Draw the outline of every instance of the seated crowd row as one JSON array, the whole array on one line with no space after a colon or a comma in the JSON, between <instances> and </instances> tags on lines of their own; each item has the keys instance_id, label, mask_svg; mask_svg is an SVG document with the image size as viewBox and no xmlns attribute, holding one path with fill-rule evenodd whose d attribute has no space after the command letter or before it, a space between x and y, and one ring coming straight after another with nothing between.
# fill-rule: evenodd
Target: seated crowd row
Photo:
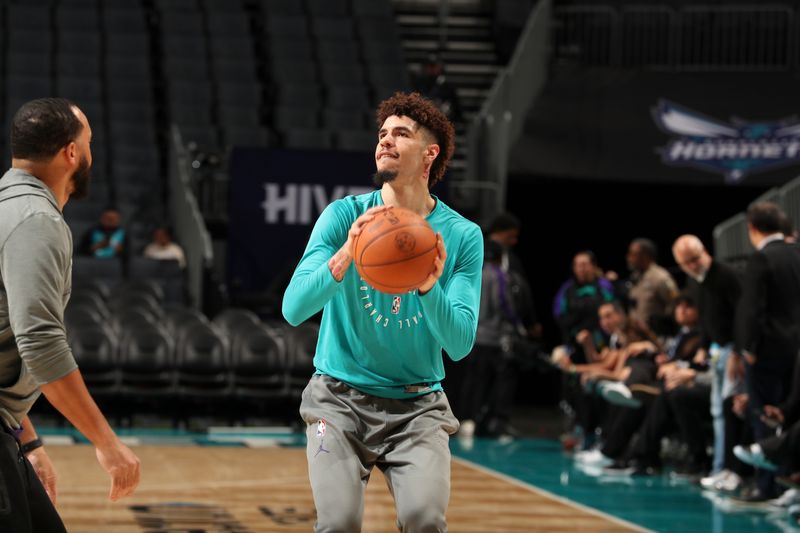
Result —
<instances>
[{"instance_id":1,"label":"seated crowd row","mask_svg":"<svg viewBox=\"0 0 800 533\"><path fill-rule=\"evenodd\" d=\"M682 235L671 248L676 263L686 275L687 283L680 291L670 273L656 263L656 246L646 238L632 241L627 258L634 274L626 286L605 277L590 252L577 253L573 261L574 276L560 290L553 310L564 334L564 343L553 351L550 361L564 372L565 398L574 414L576 431L566 442L577 447L576 464L612 475L653 475L660 472L666 459L676 459L673 475L691 477L707 489L719 491L734 502L765 505L769 501L786 506L799 502L800 465L797 460L800 443L800 340L800 251L788 218L777 204L757 201L747 210L749 237L756 251L748 259L744 272L712 257L696 235ZM664 438L675 435L683 445L678 454L661 449ZM671 316L678 328L665 327Z\"/></svg>"}]
</instances>

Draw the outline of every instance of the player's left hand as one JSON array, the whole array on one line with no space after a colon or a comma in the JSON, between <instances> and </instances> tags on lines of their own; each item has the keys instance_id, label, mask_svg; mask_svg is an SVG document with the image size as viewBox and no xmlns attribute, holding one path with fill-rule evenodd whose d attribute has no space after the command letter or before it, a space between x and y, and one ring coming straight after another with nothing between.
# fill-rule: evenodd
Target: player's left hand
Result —
<instances>
[{"instance_id":1,"label":"player's left hand","mask_svg":"<svg viewBox=\"0 0 800 533\"><path fill-rule=\"evenodd\" d=\"M56 505L57 491L57 475L54 466L43 447L39 447L28 453L26 457L33 467L36 474L43 486L47 494L54 506Z\"/></svg>"},{"instance_id":2,"label":"player's left hand","mask_svg":"<svg viewBox=\"0 0 800 533\"><path fill-rule=\"evenodd\" d=\"M437 233L437 245L438 255L434 262L434 270L425 281L418 289L418 294L424 294L431 290L443 273L445 261L447 256L445 247L441 233Z\"/></svg>"}]
</instances>

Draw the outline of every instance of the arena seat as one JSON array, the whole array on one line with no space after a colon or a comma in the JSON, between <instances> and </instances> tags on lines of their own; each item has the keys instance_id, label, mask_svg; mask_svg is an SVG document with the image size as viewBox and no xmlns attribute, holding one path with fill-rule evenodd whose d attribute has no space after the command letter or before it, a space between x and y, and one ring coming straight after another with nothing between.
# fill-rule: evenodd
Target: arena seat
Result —
<instances>
[{"instance_id":1,"label":"arena seat","mask_svg":"<svg viewBox=\"0 0 800 533\"><path fill-rule=\"evenodd\" d=\"M184 330L176 355L176 392L183 412L196 414L201 408L204 412L223 412L223 404L218 400L229 396L231 387L229 376L230 360L227 342L207 323L195 323Z\"/></svg>"},{"instance_id":2,"label":"arena seat","mask_svg":"<svg viewBox=\"0 0 800 533\"><path fill-rule=\"evenodd\" d=\"M288 392L285 372L286 366L286 356L285 345L277 340L267 329L260 327L249 332L233 352L232 373L233 395L238 404L243 405L242 412L254 409L256 413L264 414L268 406L285 400Z\"/></svg>"},{"instance_id":3,"label":"arena seat","mask_svg":"<svg viewBox=\"0 0 800 533\"><path fill-rule=\"evenodd\" d=\"M156 325L143 323L128 327L122 337L120 353L120 383L125 407L124 411L126 415L146 411L151 411L176 415L175 411L166 401L175 396L174 375L175 362L173 342L164 329Z\"/></svg>"},{"instance_id":4,"label":"arena seat","mask_svg":"<svg viewBox=\"0 0 800 533\"><path fill-rule=\"evenodd\" d=\"M68 337L68 341L87 387L94 398L102 404L116 397L119 392L119 380L118 345L116 336L109 328L101 324L85 324L71 326Z\"/></svg>"}]
</instances>

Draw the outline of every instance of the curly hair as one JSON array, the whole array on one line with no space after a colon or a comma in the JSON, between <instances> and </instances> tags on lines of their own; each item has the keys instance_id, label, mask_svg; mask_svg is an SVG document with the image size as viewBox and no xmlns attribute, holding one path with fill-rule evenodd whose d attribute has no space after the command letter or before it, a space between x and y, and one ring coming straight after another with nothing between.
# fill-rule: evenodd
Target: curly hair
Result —
<instances>
[{"instance_id":1,"label":"curly hair","mask_svg":"<svg viewBox=\"0 0 800 533\"><path fill-rule=\"evenodd\" d=\"M418 92L408 93L397 92L391 97L385 100L378 105L376 116L378 127L382 126L386 119L392 115L409 117L420 125L430 131L440 148L440 152L431 165L428 187L431 188L443 178L448 163L454 152L454 142L455 132L453 126L442 111L429 99L422 96Z\"/></svg>"}]
</instances>

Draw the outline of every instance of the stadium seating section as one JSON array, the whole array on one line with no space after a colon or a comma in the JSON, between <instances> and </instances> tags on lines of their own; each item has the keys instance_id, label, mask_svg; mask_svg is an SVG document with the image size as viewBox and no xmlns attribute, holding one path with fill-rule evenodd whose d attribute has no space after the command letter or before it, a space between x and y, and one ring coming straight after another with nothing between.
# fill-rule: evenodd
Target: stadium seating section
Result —
<instances>
[{"instance_id":1,"label":"stadium seating section","mask_svg":"<svg viewBox=\"0 0 800 533\"><path fill-rule=\"evenodd\" d=\"M66 315L69 339L92 393L116 413L155 411L172 417L190 411L257 412L280 403L296 402L312 370L316 325L293 329L279 323L264 323L246 311L228 311L211 321L188 305L185 274L175 263L141 258L154 226L168 220L167 152L169 124L177 124L185 142L219 154L234 146L363 150L375 141L373 112L376 102L397 90L408 90L410 83L391 0L0 0L0 70L5 76L0 88L0 114L4 117L0 151L8 164L10 156L8 130L15 110L28 99L56 95L72 99L86 112L92 127L93 181L89 200L68 203L65 214L77 245L107 205L119 208L128 237L128 253L120 260L74 255L74 290Z\"/></svg>"},{"instance_id":2,"label":"stadium seating section","mask_svg":"<svg viewBox=\"0 0 800 533\"><path fill-rule=\"evenodd\" d=\"M109 290L107 283L94 280L76 286L65 315L69 343L91 393L104 410L123 420L131 420L134 414L153 414L173 421L176 425L192 416L203 415L222 417L234 422L254 417L294 419L301 393L314 369L313 362L318 326L311 322L294 329L281 322L265 323L249 310L228 309L211 320L195 309L166 300L164 288L154 281L124 282Z\"/></svg>"},{"instance_id":3,"label":"stadium seating section","mask_svg":"<svg viewBox=\"0 0 800 533\"><path fill-rule=\"evenodd\" d=\"M86 112L92 126L93 182L89 200L69 203L65 213L77 244L105 206L114 205L120 210L129 238L128 258L140 255L155 225L168 219L167 152L169 124L178 124L185 142L219 154L234 146L286 147L304 149L327 148L363 150L375 141L372 111L376 102L394 91L411 87L390 0L0 0L0 31L6 32L0 62L6 81L0 88L5 128L0 135L0 150L9 161L8 128L16 108L29 99L54 95L70 98ZM108 264L101 273L117 281L118 272ZM122 265L122 279L135 269ZM79 263L75 272L81 274L85 265Z\"/></svg>"}]
</instances>

